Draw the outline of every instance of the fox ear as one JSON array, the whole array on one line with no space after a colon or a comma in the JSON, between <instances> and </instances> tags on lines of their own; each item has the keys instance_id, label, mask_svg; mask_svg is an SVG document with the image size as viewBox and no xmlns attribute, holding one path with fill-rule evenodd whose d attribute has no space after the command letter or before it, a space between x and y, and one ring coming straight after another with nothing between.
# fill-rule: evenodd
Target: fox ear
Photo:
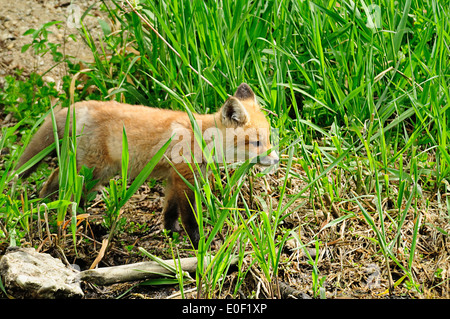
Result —
<instances>
[{"instance_id":1,"label":"fox ear","mask_svg":"<svg viewBox=\"0 0 450 319\"><path fill-rule=\"evenodd\" d=\"M242 104L238 99L234 97L230 97L225 103L222 108L221 112L222 118L222 123L226 126L241 126L245 124L249 121L249 116L245 108Z\"/></svg>"},{"instance_id":2,"label":"fox ear","mask_svg":"<svg viewBox=\"0 0 450 319\"><path fill-rule=\"evenodd\" d=\"M255 100L255 95L251 88L245 83L242 83L237 89L234 95L237 99L242 100L252 99Z\"/></svg>"}]
</instances>

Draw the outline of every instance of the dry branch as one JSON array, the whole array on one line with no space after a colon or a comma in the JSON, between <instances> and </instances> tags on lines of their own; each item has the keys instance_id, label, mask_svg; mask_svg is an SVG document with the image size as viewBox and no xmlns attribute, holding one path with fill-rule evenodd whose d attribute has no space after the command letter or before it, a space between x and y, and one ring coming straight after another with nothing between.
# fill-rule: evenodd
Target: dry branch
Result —
<instances>
[{"instance_id":1,"label":"dry branch","mask_svg":"<svg viewBox=\"0 0 450 319\"><path fill-rule=\"evenodd\" d=\"M108 285L122 282L137 281L160 277L163 275L173 275L174 273L153 261L149 261L147 262L143 262L126 265L107 267L85 270L80 273L80 279L89 282L100 285ZM189 257L187 258L181 258L180 261L182 270L190 273L195 272L197 265L197 257ZM172 267L176 267L173 260L166 260L165 262Z\"/></svg>"},{"instance_id":2,"label":"dry branch","mask_svg":"<svg viewBox=\"0 0 450 319\"><path fill-rule=\"evenodd\" d=\"M80 272L80 279L92 283L100 285L109 285L122 282L145 280L152 278L157 278L166 275L174 275L174 273L157 262L153 261L146 262L143 262L126 265L99 268L95 269L91 269ZM164 260L165 263L172 267L181 267L182 271L185 272L192 273L196 271L197 267L197 257L188 257L176 260L176 266L173 260ZM233 259L231 262L232 264L236 263L237 259Z\"/></svg>"}]
</instances>

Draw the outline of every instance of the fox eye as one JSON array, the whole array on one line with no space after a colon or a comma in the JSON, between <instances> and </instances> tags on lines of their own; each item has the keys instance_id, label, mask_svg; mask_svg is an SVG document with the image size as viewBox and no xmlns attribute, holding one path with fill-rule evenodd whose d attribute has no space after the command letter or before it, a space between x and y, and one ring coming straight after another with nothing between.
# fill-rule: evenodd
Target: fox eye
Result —
<instances>
[{"instance_id":1,"label":"fox eye","mask_svg":"<svg viewBox=\"0 0 450 319\"><path fill-rule=\"evenodd\" d=\"M250 142L253 146L258 147L262 146L261 145L261 143L258 139L257 141L254 141Z\"/></svg>"}]
</instances>

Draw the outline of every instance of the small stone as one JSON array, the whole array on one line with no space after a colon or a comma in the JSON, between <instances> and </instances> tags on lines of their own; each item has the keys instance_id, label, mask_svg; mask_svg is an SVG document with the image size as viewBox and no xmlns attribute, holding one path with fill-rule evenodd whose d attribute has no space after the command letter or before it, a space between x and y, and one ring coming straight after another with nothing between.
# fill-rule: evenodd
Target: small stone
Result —
<instances>
[{"instance_id":1,"label":"small stone","mask_svg":"<svg viewBox=\"0 0 450 319\"><path fill-rule=\"evenodd\" d=\"M52 82L55 83L55 79L53 77L49 76L44 76L43 79L45 82L50 83Z\"/></svg>"},{"instance_id":2,"label":"small stone","mask_svg":"<svg viewBox=\"0 0 450 319\"><path fill-rule=\"evenodd\" d=\"M36 252L35 248L12 248L0 260L0 273L2 280L7 292L16 298L46 298L50 299L61 298L82 298L84 294L80 286L79 277L79 273L72 268L67 267L58 259L54 258L48 254Z\"/></svg>"}]
</instances>

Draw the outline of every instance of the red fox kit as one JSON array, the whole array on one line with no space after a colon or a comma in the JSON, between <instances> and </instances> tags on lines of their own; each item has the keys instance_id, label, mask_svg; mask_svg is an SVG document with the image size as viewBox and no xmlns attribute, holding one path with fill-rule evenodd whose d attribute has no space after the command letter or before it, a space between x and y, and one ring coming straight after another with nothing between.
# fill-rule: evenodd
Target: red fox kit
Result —
<instances>
[{"instance_id":1,"label":"red fox kit","mask_svg":"<svg viewBox=\"0 0 450 319\"><path fill-rule=\"evenodd\" d=\"M192 209L196 210L194 194L177 173L194 185L193 174L187 163L193 156L200 165L205 162L195 137L191 122L187 113L141 106L136 106L114 102L85 101L74 104L76 118L77 142L77 168L84 166L94 168L93 179L98 181L100 187L121 171L122 145L122 132L125 125L128 142L129 154L129 179L135 178L160 148L173 136L172 140L165 153L166 157L161 160L154 169L151 176L156 178L167 179L165 206L163 210L165 228L170 231L179 231L178 218L180 214L182 222L193 244L197 246L199 238L198 226ZM261 165L270 165L278 163L278 157L275 151L269 151L272 147L269 138L270 125L260 109L253 92L247 84L241 84L233 96L228 99L216 114L193 114L206 143L212 148L225 151L215 158L231 162L257 157ZM54 142L54 137L51 117L48 117L33 137L19 160L17 169L42 150ZM40 197L44 197L58 190L58 168L51 175L40 192ZM67 108L56 111L55 116L59 136L62 138L66 121Z\"/></svg>"}]
</instances>

